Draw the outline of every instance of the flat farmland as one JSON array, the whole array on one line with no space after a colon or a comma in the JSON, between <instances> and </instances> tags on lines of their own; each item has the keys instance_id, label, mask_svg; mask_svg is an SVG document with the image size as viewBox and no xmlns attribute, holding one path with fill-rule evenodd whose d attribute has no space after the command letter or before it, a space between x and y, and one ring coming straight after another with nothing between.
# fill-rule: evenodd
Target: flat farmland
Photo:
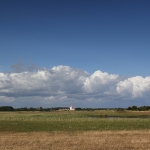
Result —
<instances>
[{"instance_id":1,"label":"flat farmland","mask_svg":"<svg viewBox=\"0 0 150 150\"><path fill-rule=\"evenodd\" d=\"M150 111L145 111L141 112L128 111L119 112L114 110L100 111L67 111L45 112L0 112L0 149L44 149L55 150L59 149L68 150L70 149L75 150L83 150L91 149L89 150L103 149L150 149Z\"/></svg>"}]
</instances>

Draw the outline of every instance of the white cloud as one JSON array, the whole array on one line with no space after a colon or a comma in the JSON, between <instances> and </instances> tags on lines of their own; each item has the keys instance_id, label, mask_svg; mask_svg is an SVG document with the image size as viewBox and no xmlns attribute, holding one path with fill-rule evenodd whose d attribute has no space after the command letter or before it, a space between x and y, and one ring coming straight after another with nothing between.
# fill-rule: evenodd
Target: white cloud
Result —
<instances>
[{"instance_id":1,"label":"white cloud","mask_svg":"<svg viewBox=\"0 0 150 150\"><path fill-rule=\"evenodd\" d=\"M40 70L36 72L32 72L10 73L0 73L0 101L11 102L15 101L19 103L19 100L28 97L28 99L26 99L26 103L28 103L29 99L35 99L35 97L38 97L37 101L42 104L43 103L54 103L61 102L61 103L65 102L73 101L78 103L82 101L87 102L118 100L125 100L123 99L135 100L138 98L147 98L149 94L150 90L150 77L146 77L144 78L140 76L133 77L129 78L122 78L116 74L109 74L106 72L101 72L100 70L96 71L91 75L85 71L79 69L75 69L68 66L56 66L50 69Z\"/></svg>"},{"instance_id":2,"label":"white cloud","mask_svg":"<svg viewBox=\"0 0 150 150\"><path fill-rule=\"evenodd\" d=\"M91 75L87 77L86 78L84 82L84 88L86 92L107 92L111 90L111 89L115 84L116 83L119 76L114 74L115 75L111 74L109 75L108 73L104 72L104 73L99 70L95 72Z\"/></svg>"},{"instance_id":3,"label":"white cloud","mask_svg":"<svg viewBox=\"0 0 150 150\"><path fill-rule=\"evenodd\" d=\"M150 92L150 77L146 77L144 78L140 76L135 76L137 77L132 77L127 79L123 81L120 81L117 85L116 92L117 90L118 94L122 95L126 96L124 95L132 97L133 99L136 98L146 97L148 95L145 93Z\"/></svg>"}]
</instances>

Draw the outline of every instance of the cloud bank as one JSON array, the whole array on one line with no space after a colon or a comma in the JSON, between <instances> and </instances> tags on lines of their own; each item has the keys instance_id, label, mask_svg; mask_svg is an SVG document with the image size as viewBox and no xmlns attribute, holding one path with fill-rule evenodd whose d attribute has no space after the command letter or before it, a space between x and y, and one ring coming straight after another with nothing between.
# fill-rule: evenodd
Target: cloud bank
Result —
<instances>
[{"instance_id":1,"label":"cloud bank","mask_svg":"<svg viewBox=\"0 0 150 150\"><path fill-rule=\"evenodd\" d=\"M94 103L106 101L115 101L117 100L122 101L131 100L133 101L139 99L148 99L150 95L149 96L150 90L150 77L145 77L137 76L128 78L122 77L116 74L109 74L106 72L102 72L98 70L91 74L85 71L79 69L75 69L68 66L63 66L59 65L61 66L56 66L50 69L45 69L34 72L31 71L21 72L18 71L10 73L6 73L0 72L0 102L7 103L30 103L30 104L34 103L38 103L39 105L46 104L65 104L78 103L78 105L83 102L86 103L91 102L89 103Z\"/></svg>"}]
</instances>

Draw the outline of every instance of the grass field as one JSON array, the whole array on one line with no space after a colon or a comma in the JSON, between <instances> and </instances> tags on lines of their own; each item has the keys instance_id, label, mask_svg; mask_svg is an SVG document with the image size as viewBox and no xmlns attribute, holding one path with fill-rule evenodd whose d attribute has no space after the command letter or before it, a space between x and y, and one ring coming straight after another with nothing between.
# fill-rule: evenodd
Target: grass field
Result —
<instances>
[{"instance_id":1,"label":"grass field","mask_svg":"<svg viewBox=\"0 0 150 150\"><path fill-rule=\"evenodd\" d=\"M104 149L150 149L150 111L143 111L145 112L137 111L125 111L121 112L112 110L103 111L67 111L45 112L0 112L0 149L50 149L55 150L60 149L67 150L71 149L80 150L91 149L89 150ZM108 116L123 117L121 118L105 118Z\"/></svg>"}]
</instances>

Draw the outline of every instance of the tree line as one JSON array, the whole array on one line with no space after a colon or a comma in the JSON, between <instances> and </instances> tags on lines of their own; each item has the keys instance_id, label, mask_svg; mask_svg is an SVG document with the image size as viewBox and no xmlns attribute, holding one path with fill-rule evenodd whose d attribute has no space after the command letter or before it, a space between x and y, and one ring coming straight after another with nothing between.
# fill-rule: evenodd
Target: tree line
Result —
<instances>
[{"instance_id":1,"label":"tree line","mask_svg":"<svg viewBox=\"0 0 150 150\"><path fill-rule=\"evenodd\" d=\"M14 108L11 106L0 106L0 111L54 111L64 109L69 109L69 107L56 107L48 108L36 107L38 108L31 107L27 108L29 107Z\"/></svg>"},{"instance_id":2,"label":"tree line","mask_svg":"<svg viewBox=\"0 0 150 150\"><path fill-rule=\"evenodd\" d=\"M48 108L36 107L38 108L31 107L27 108L29 107L14 108L11 106L0 106L0 111L52 111L65 110L65 111L69 110L69 107L54 107ZM130 106L132 107L124 108L81 108L79 107L74 109L77 111L88 111L103 110L113 110L122 111L126 110L139 111L145 111L150 110L150 106L143 106L139 107L135 106Z\"/></svg>"},{"instance_id":3,"label":"tree line","mask_svg":"<svg viewBox=\"0 0 150 150\"><path fill-rule=\"evenodd\" d=\"M138 111L145 111L150 110L150 106L143 106L139 107L135 106L130 106L132 107L128 107L127 110Z\"/></svg>"}]
</instances>

